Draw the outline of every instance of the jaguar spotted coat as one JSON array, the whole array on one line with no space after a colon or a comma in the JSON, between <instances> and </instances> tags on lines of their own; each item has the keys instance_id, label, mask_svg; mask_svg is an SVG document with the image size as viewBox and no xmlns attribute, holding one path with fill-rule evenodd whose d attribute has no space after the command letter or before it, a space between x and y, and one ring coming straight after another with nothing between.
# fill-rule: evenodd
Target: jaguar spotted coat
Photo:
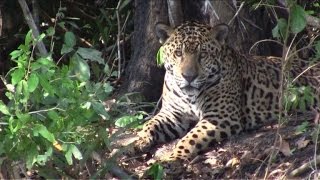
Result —
<instances>
[{"instance_id":1,"label":"jaguar spotted coat","mask_svg":"<svg viewBox=\"0 0 320 180\"><path fill-rule=\"evenodd\" d=\"M135 142L135 151L145 152L156 144L165 143L175 139L180 139L170 155L162 161L168 162L190 160L200 153L215 145L219 142L246 129L256 128L269 121L276 120L279 114L279 104L281 73L281 58L248 57L241 55L225 44L229 29L227 25L221 24L213 27L193 22L188 22L174 29L163 24L157 24L157 33L163 45L163 58L166 71L162 97L162 107L158 114L145 124L142 131L138 134L140 139ZM314 106L319 101L320 73L320 66L315 66L298 77L297 85L309 85L314 88L315 97ZM308 66L303 60L295 62L290 72L292 77L296 77Z\"/></svg>"}]
</instances>

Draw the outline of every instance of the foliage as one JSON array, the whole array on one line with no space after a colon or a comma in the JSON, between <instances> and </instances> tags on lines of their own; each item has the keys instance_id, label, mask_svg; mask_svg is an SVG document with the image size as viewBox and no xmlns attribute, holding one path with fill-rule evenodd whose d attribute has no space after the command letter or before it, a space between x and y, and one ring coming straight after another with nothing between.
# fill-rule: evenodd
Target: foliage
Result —
<instances>
[{"instance_id":1,"label":"foliage","mask_svg":"<svg viewBox=\"0 0 320 180\"><path fill-rule=\"evenodd\" d=\"M164 64L163 53L163 47L161 46L158 51L156 56L157 64L158 66L162 66Z\"/></svg>"},{"instance_id":2,"label":"foliage","mask_svg":"<svg viewBox=\"0 0 320 180\"><path fill-rule=\"evenodd\" d=\"M160 180L163 179L164 171L163 167L159 164L153 164L147 171L146 173L154 179L156 180Z\"/></svg>"},{"instance_id":3,"label":"foliage","mask_svg":"<svg viewBox=\"0 0 320 180\"><path fill-rule=\"evenodd\" d=\"M289 85L291 86L287 88L285 92L284 101L284 106L286 110L299 109L304 111L306 110L308 106L310 106L314 105L314 95L311 88L307 86L296 87L292 85Z\"/></svg>"},{"instance_id":4,"label":"foliage","mask_svg":"<svg viewBox=\"0 0 320 180\"><path fill-rule=\"evenodd\" d=\"M142 119L143 121L143 114L145 114L145 112L141 112L134 115L126 115L119 118L115 121L115 125L119 127L126 127L130 126L137 127L138 124L139 126L139 121L140 123Z\"/></svg>"},{"instance_id":5,"label":"foliage","mask_svg":"<svg viewBox=\"0 0 320 180\"><path fill-rule=\"evenodd\" d=\"M289 9L289 15L288 19L280 18L278 19L277 24L272 31L273 37L274 37L282 41L285 46L289 40L293 41L291 35L296 35L304 30L307 24L306 20L307 12L299 5L293 1L287 1ZM283 102L285 110L298 109L305 111L307 107L314 104L314 95L311 88L303 86L297 88L293 82L289 81L286 88L284 93ZM310 58L310 65L313 60L318 61L320 56L320 52L319 47L320 41L316 41L312 43L316 53L313 58ZM288 49L288 54L295 54L300 50L295 51L293 47L284 47ZM291 55L284 57L284 61L283 66L286 67L288 63L290 66L290 59L285 59ZM291 79L296 77L286 77L287 79Z\"/></svg>"},{"instance_id":6,"label":"foliage","mask_svg":"<svg viewBox=\"0 0 320 180\"><path fill-rule=\"evenodd\" d=\"M21 44L18 48L10 54L12 59L18 65L8 73L10 77L6 86L9 91L5 93L9 100L7 105L0 99L1 124L0 129L0 155L14 161L21 160L26 162L27 168L36 167L47 165L47 161L63 161L72 166L74 160L84 160L88 158L88 151L98 147L102 148L107 145L107 137L105 129L111 124L110 117L102 102L109 96L113 89L109 82L95 83L88 81L90 76L90 71L87 61L96 61L103 63L99 53L95 50L80 48L74 51L75 41L73 33L68 31L65 35L63 53L72 53L70 64L66 65L57 66L52 59L51 56L35 58L34 51L34 45L45 37L44 33L37 39L32 38L31 31L26 36L24 44ZM64 160L59 157L62 155L66 158Z\"/></svg>"},{"instance_id":7,"label":"foliage","mask_svg":"<svg viewBox=\"0 0 320 180\"><path fill-rule=\"evenodd\" d=\"M306 132L309 126L309 122L308 121L304 121L303 123L296 127L295 135L296 134L300 134Z\"/></svg>"},{"instance_id":8,"label":"foliage","mask_svg":"<svg viewBox=\"0 0 320 180\"><path fill-rule=\"evenodd\" d=\"M291 2L289 5L289 16L288 20L287 20L283 18L279 18L278 21L277 25L275 27L272 31L273 36L276 38L280 38L284 41L287 40L289 33L293 33L296 34L302 31L306 26L306 13L303 8L299 5L295 3Z\"/></svg>"}]
</instances>

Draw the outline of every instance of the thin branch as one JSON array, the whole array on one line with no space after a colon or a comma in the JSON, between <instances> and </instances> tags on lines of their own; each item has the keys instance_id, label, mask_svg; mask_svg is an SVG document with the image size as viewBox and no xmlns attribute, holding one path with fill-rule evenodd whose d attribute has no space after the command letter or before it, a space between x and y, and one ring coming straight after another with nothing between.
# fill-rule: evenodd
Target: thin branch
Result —
<instances>
[{"instance_id":1,"label":"thin branch","mask_svg":"<svg viewBox=\"0 0 320 180\"><path fill-rule=\"evenodd\" d=\"M65 112L64 111L66 110L59 108L58 109L56 105L55 107L47 109L40 110L36 111L32 111L27 114L37 114L43 112L47 112L53 110L57 110Z\"/></svg>"},{"instance_id":2,"label":"thin branch","mask_svg":"<svg viewBox=\"0 0 320 180\"><path fill-rule=\"evenodd\" d=\"M34 38L38 38L39 36L39 31L35 23L31 13L25 0L18 0L19 3L21 7L25 18L29 27L32 31ZM47 56L48 53L44 44L43 41L38 41L37 43L37 47L42 57L43 56Z\"/></svg>"},{"instance_id":3,"label":"thin branch","mask_svg":"<svg viewBox=\"0 0 320 180\"><path fill-rule=\"evenodd\" d=\"M117 45L118 59L118 79L120 79L121 75L121 51L120 47L121 47L120 43L121 33L121 26L120 22L121 24L120 20L119 9L120 6L122 1L120 0L119 0L118 4L116 8L117 25L118 29L117 41Z\"/></svg>"},{"instance_id":4,"label":"thin branch","mask_svg":"<svg viewBox=\"0 0 320 180\"><path fill-rule=\"evenodd\" d=\"M307 68L292 80L292 84L293 83L301 76L309 70L316 66L318 66L320 63L315 63L317 64L314 64L310 66L307 67L309 68Z\"/></svg>"},{"instance_id":5,"label":"thin branch","mask_svg":"<svg viewBox=\"0 0 320 180\"><path fill-rule=\"evenodd\" d=\"M249 51L249 54L251 54L252 49L260 43L265 42L273 42L282 46L282 47L285 46L281 43L275 40L269 39L264 39L266 40L261 40L254 43L251 47Z\"/></svg>"},{"instance_id":6,"label":"thin branch","mask_svg":"<svg viewBox=\"0 0 320 180\"><path fill-rule=\"evenodd\" d=\"M241 10L242 9L245 2L242 2L240 6L232 18L228 23L229 26L238 15Z\"/></svg>"}]
</instances>

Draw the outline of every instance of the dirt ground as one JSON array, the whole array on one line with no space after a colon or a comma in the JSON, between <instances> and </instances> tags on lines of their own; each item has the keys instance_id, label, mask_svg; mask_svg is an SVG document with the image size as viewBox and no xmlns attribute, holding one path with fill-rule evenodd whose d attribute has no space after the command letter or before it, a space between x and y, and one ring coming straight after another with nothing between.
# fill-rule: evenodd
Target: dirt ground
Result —
<instances>
[{"instance_id":1,"label":"dirt ground","mask_svg":"<svg viewBox=\"0 0 320 180\"><path fill-rule=\"evenodd\" d=\"M266 126L255 131L245 132L226 141L220 144L214 149L202 155L197 156L192 162L186 163L184 173L180 176L173 179L264 179L320 179L320 165L319 146L316 142L318 141L316 134L319 134L318 115L312 115L310 114L292 118L281 126L278 125ZM130 158L123 157L120 161L120 166L137 176L141 177L146 170L158 159L165 153L169 153L177 141L168 144L162 145L149 154L142 156Z\"/></svg>"},{"instance_id":2,"label":"dirt ground","mask_svg":"<svg viewBox=\"0 0 320 180\"><path fill-rule=\"evenodd\" d=\"M243 133L221 143L216 148L198 156L190 162L186 162L182 175L178 177L170 177L170 179L186 179L190 180L211 179L320 179L320 161L320 157L318 140L320 132L320 114L306 114L308 115L293 116L281 125L275 124L263 127L257 130ZM131 179L153 179L143 175L149 167L167 153L169 154L177 141L155 147L153 151L147 154L131 157L121 156L113 162L119 164L110 168L114 171L107 171L100 175L109 180L128 179L127 175L131 175ZM70 169L69 177L74 177L82 179L90 179L92 174L98 170L113 153L106 153L100 152L97 157L93 157L94 161L81 170L81 174L76 173L77 171L73 171L82 166L76 166ZM120 133L123 138L117 138L114 145L120 147L133 141L136 137L136 133ZM33 171L29 171L23 174L19 168L15 171L18 173L15 177L19 177L19 171L22 179L45 179ZM102 153L106 159L101 161ZM121 177L121 174L126 174L127 177ZM0 177L7 177L0 173ZM5 173L5 168L0 171Z\"/></svg>"}]
</instances>

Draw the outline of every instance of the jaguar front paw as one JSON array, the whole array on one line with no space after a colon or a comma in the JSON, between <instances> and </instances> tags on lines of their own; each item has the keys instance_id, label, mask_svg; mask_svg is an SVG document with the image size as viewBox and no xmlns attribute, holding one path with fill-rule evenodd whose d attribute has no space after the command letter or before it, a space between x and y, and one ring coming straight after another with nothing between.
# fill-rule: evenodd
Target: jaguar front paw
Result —
<instances>
[{"instance_id":1,"label":"jaguar front paw","mask_svg":"<svg viewBox=\"0 0 320 180\"><path fill-rule=\"evenodd\" d=\"M125 155L130 156L138 155L149 151L151 147L152 144L150 140L145 138L139 138L139 139L135 141L128 146L126 152L125 150Z\"/></svg>"},{"instance_id":2,"label":"jaguar front paw","mask_svg":"<svg viewBox=\"0 0 320 180\"><path fill-rule=\"evenodd\" d=\"M177 177L183 174L184 170L185 172L184 162L183 160L174 158L172 157L168 157L170 158L165 158L161 160L160 159L160 164L163 166L165 175L167 178L172 177Z\"/></svg>"}]
</instances>

